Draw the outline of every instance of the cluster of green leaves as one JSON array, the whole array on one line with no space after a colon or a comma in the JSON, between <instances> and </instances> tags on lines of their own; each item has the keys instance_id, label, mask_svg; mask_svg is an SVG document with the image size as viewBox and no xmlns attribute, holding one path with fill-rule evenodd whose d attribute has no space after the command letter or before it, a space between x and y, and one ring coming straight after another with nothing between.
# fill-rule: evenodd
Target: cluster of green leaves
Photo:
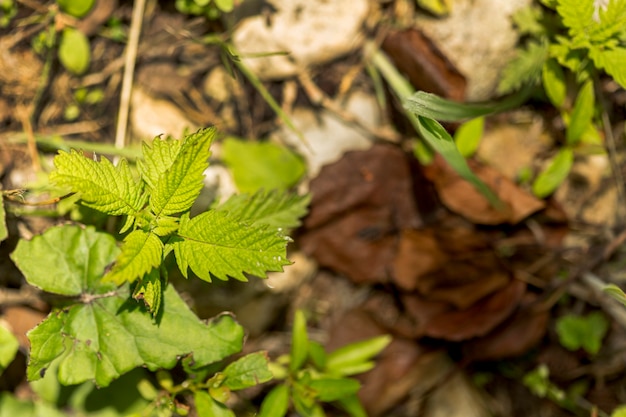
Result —
<instances>
[{"instance_id":1,"label":"cluster of green leaves","mask_svg":"<svg viewBox=\"0 0 626 417\"><path fill-rule=\"evenodd\" d=\"M292 406L301 417L321 417L325 416L321 403L330 403L343 410L351 417L366 417L367 415L356 394L360 388L360 382L348 376L364 373L374 367L372 359L382 351L391 341L391 337L386 335L350 344L328 354L319 343L309 340L305 315L300 310L295 313L292 335L291 354L279 358L271 367L274 377L283 381L272 389L262 402L259 417L284 417Z\"/></svg>"},{"instance_id":2,"label":"cluster of green leaves","mask_svg":"<svg viewBox=\"0 0 626 417\"><path fill-rule=\"evenodd\" d=\"M11 21L17 13L17 6L14 0L0 0L0 28L3 28L9 25Z\"/></svg>"},{"instance_id":3,"label":"cluster of green leaves","mask_svg":"<svg viewBox=\"0 0 626 417\"><path fill-rule=\"evenodd\" d=\"M232 11L234 7L234 0L176 0L175 5L177 10L182 13L195 15L204 16L210 19L216 19L220 17L222 13L227 13Z\"/></svg>"},{"instance_id":4,"label":"cluster of green leaves","mask_svg":"<svg viewBox=\"0 0 626 417\"><path fill-rule=\"evenodd\" d=\"M532 6L515 14L515 21L521 33L527 35L529 39L523 48L505 70L499 86L500 93L507 93L523 87L541 85L548 99L561 113L566 126L564 144L542 172L538 176L533 184L533 193L542 198L552 193L568 175L574 160L574 151L584 145L600 145L601 139L597 127L600 123L595 120L598 112L594 89L594 83L600 71L606 72L622 87L626 87L626 74L623 69L626 62L626 0L610 0L603 7L593 0L574 1L568 0L542 0L544 7Z\"/></svg>"}]
</instances>

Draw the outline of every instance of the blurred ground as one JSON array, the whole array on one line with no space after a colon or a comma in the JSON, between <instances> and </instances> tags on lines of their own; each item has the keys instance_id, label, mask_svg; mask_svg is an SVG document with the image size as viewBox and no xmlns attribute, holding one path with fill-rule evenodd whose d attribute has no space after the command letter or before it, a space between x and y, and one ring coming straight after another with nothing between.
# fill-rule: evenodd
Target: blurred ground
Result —
<instances>
[{"instance_id":1,"label":"blurred ground","mask_svg":"<svg viewBox=\"0 0 626 417\"><path fill-rule=\"evenodd\" d=\"M290 318L298 307L309 313L312 336L332 349L349 342L389 332L395 338L373 371L363 376L362 400L371 416L602 416L626 401L626 341L624 312L599 289L606 283L624 284L623 128L624 92L604 81L616 150L577 155L572 175L550 199L538 200L518 178L522 170L538 171L562 140L562 120L544 103L532 100L520 109L489 118L472 169L497 192L509 209L498 211L439 159L424 167L410 153L413 136L392 95L367 67L366 44L379 45L416 88L457 100L493 100L499 73L511 58L518 38L508 17L530 1L456 0L447 16L435 17L408 0L339 1L246 1L220 21L183 15L168 1L148 1L136 55L127 134L122 144L131 154L141 141L164 133L179 137L184 130L215 124L224 134L256 141L273 141L293 148L307 161L308 171L298 190L313 193L310 211L291 248L294 265L264 281L207 284L198 280L171 279L201 317L210 317L224 310L233 310L250 334L246 350L268 349L273 357L288 351ZM92 54L88 71L80 77L67 73L55 57L36 53L37 35L51 27L61 28L69 22L46 17L54 2L17 1L17 14L0 33L0 169L3 190L35 188L43 183L54 152L78 140L98 153L114 155L125 47L134 3L99 0L90 15L73 24L89 37ZM0 246L0 312L26 348L25 332L46 316L46 299L27 287L8 257L19 238L27 238L62 220L51 206L29 208L8 197L7 206L10 238ZM555 321L566 314L582 315L599 310L611 325L597 355L562 348L555 330ZM548 367L551 381L576 399L560 406L530 391L521 380L541 363ZM260 80L304 137L306 143L273 111L261 93L208 35L222 42L232 39L232 50ZM24 392L24 355L3 376L0 389ZM234 191L221 160L218 142L215 161L218 195Z\"/></svg>"}]
</instances>

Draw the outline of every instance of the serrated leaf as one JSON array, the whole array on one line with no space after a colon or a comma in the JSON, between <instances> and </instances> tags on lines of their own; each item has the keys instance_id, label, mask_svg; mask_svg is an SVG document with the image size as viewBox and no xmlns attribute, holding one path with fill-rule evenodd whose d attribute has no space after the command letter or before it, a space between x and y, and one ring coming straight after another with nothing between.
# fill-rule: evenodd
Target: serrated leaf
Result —
<instances>
[{"instance_id":1,"label":"serrated leaf","mask_svg":"<svg viewBox=\"0 0 626 417\"><path fill-rule=\"evenodd\" d=\"M156 217L172 215L183 212L189 209L202 190L203 184L204 172L208 166L208 159L211 154L210 145L215 135L215 128L207 128L185 137L179 151L176 155L170 167L160 175L150 197L150 208Z\"/></svg>"},{"instance_id":2,"label":"serrated leaf","mask_svg":"<svg viewBox=\"0 0 626 417\"><path fill-rule=\"evenodd\" d=\"M454 139L457 147L460 153L467 158L472 156L478 148L484 131L484 117L478 117L462 124L456 131L454 135Z\"/></svg>"},{"instance_id":3,"label":"serrated leaf","mask_svg":"<svg viewBox=\"0 0 626 417\"><path fill-rule=\"evenodd\" d=\"M289 388L285 385L281 384L273 388L265 397L261 405L258 417L283 417L287 414L289 403Z\"/></svg>"},{"instance_id":4,"label":"serrated leaf","mask_svg":"<svg viewBox=\"0 0 626 417\"><path fill-rule=\"evenodd\" d=\"M584 133L592 123L594 111L595 98L593 88L593 82L589 79L581 88L576 99L574 107L571 114L569 126L567 128L566 135L567 145L574 145L578 143Z\"/></svg>"},{"instance_id":5,"label":"serrated leaf","mask_svg":"<svg viewBox=\"0 0 626 417\"><path fill-rule=\"evenodd\" d=\"M97 162L84 156L72 149L69 153L62 151L54 158L54 164L56 168L50 175L50 181L58 186L70 188L74 192L80 193L83 203L87 206L110 215L123 215L136 216L145 203L142 184L133 178L126 160L122 159L116 168L107 158L103 157Z\"/></svg>"},{"instance_id":6,"label":"serrated leaf","mask_svg":"<svg viewBox=\"0 0 626 417\"><path fill-rule=\"evenodd\" d=\"M600 6L598 12L599 24L594 27L590 34L590 37L593 42L598 45L606 44L609 39L618 37L626 32L626 1L622 0L609 0L605 6Z\"/></svg>"},{"instance_id":7,"label":"serrated leaf","mask_svg":"<svg viewBox=\"0 0 626 417\"><path fill-rule=\"evenodd\" d=\"M352 369L359 369L361 364L366 364L369 366L368 362L381 352L392 340L390 336L386 335L382 335L374 338L349 344L338 349L328 354L326 364L326 370L329 374L346 376L355 374Z\"/></svg>"},{"instance_id":8,"label":"serrated leaf","mask_svg":"<svg viewBox=\"0 0 626 417\"><path fill-rule=\"evenodd\" d=\"M532 186L532 190L535 195L540 198L544 198L553 193L556 189L565 179L569 173L572 165L574 156L571 148L562 148L543 171L536 178Z\"/></svg>"},{"instance_id":9,"label":"serrated leaf","mask_svg":"<svg viewBox=\"0 0 626 417\"><path fill-rule=\"evenodd\" d=\"M106 386L114 379L136 367L145 365L150 369L171 368L180 356L191 354L197 367L218 361L240 350L244 331L232 318L226 316L207 324L202 323L189 309L170 285L164 292L164 312L158 326L133 302L129 303L129 285L118 288L112 283L103 283L101 279L104 268L113 260L119 251L113 238L90 227L83 229L76 226L53 227L30 241L21 241L12 256L28 282L52 293L76 296L75 303L67 305L63 310L56 309L38 326L28 334L31 344L31 354L27 373L30 380L38 380L54 360L59 362L59 381L64 384L74 384L93 379L100 386ZM55 251L49 254L51 246Z\"/></svg>"},{"instance_id":10,"label":"serrated leaf","mask_svg":"<svg viewBox=\"0 0 626 417\"><path fill-rule=\"evenodd\" d=\"M569 30L571 37L574 38L586 35L589 30L593 27L595 22L593 18L594 12L594 0L579 0L575 1L569 0L559 0L556 8L559 15L561 16L563 23Z\"/></svg>"},{"instance_id":11,"label":"serrated leaf","mask_svg":"<svg viewBox=\"0 0 626 417\"><path fill-rule=\"evenodd\" d=\"M349 397L357 393L361 386L358 381L350 378L335 378L324 377L312 380L309 385L313 389L317 392L317 399L320 401L327 402L336 401L342 398Z\"/></svg>"},{"instance_id":12,"label":"serrated leaf","mask_svg":"<svg viewBox=\"0 0 626 417\"><path fill-rule=\"evenodd\" d=\"M567 91L565 76L562 68L554 58L549 58L544 64L542 71L542 83L545 91L552 104L557 108L562 108L566 99Z\"/></svg>"},{"instance_id":13,"label":"serrated leaf","mask_svg":"<svg viewBox=\"0 0 626 417\"><path fill-rule=\"evenodd\" d=\"M609 327L609 323L603 314L596 311L584 317L580 317L572 315L567 315L558 319L556 325L556 329L561 345L570 350L574 351L582 348L592 355L597 353L602 345L602 341Z\"/></svg>"},{"instance_id":14,"label":"serrated leaf","mask_svg":"<svg viewBox=\"0 0 626 417\"><path fill-rule=\"evenodd\" d=\"M181 356L192 354L197 366L206 365L223 359L241 349L243 330L230 316L223 316L207 324L203 323L194 315L172 287L168 286L164 293L163 312L162 318L157 326L143 311L128 304L129 286L124 286L110 296L96 297L89 303L72 305L61 310L54 310L45 321L28 334L32 347L30 360L27 373L29 380L37 380L53 361L59 361L59 379L62 384L69 385L91 380L100 386L106 386L121 375L139 366L146 366L151 370L172 368Z\"/></svg>"},{"instance_id":15,"label":"serrated leaf","mask_svg":"<svg viewBox=\"0 0 626 417\"><path fill-rule=\"evenodd\" d=\"M512 19L520 35L532 35L536 37L539 37L547 34L545 25L541 23L543 16L542 8L532 5L531 6L523 7L515 11L512 16Z\"/></svg>"},{"instance_id":16,"label":"serrated leaf","mask_svg":"<svg viewBox=\"0 0 626 417\"><path fill-rule=\"evenodd\" d=\"M292 372L299 370L303 365L308 357L309 347L309 340L306 325L306 319L303 312L298 309L295 313L292 334L292 341L289 367Z\"/></svg>"},{"instance_id":17,"label":"serrated leaf","mask_svg":"<svg viewBox=\"0 0 626 417\"><path fill-rule=\"evenodd\" d=\"M0 321L0 375L14 359L19 347L19 343L17 339L13 334L6 326L4 321Z\"/></svg>"},{"instance_id":18,"label":"serrated leaf","mask_svg":"<svg viewBox=\"0 0 626 417\"><path fill-rule=\"evenodd\" d=\"M239 190L244 193L253 193L262 188L284 190L296 184L306 171L306 166L302 159L285 147L267 142L251 142L229 138L224 141L222 149L222 158L232 171L234 180Z\"/></svg>"},{"instance_id":19,"label":"serrated leaf","mask_svg":"<svg viewBox=\"0 0 626 417\"><path fill-rule=\"evenodd\" d=\"M517 56L507 64L502 73L497 90L501 94L506 94L518 90L524 86L533 86L537 84L540 79L543 65L548 55L548 46L546 42L541 42L529 41L524 49L518 50Z\"/></svg>"},{"instance_id":20,"label":"serrated leaf","mask_svg":"<svg viewBox=\"0 0 626 417\"><path fill-rule=\"evenodd\" d=\"M121 248L122 250L110 272L105 275L103 279L106 282L113 282L119 285L125 282L132 282L138 278L142 277L153 269L158 267L162 262L164 246L159 237L152 233L141 230L136 230L127 235Z\"/></svg>"},{"instance_id":21,"label":"serrated leaf","mask_svg":"<svg viewBox=\"0 0 626 417\"><path fill-rule=\"evenodd\" d=\"M58 52L59 59L64 68L76 75L81 75L86 72L89 67L91 58L90 46L88 38L80 31L74 28L66 27L62 32Z\"/></svg>"},{"instance_id":22,"label":"serrated leaf","mask_svg":"<svg viewBox=\"0 0 626 417\"><path fill-rule=\"evenodd\" d=\"M133 298L138 301L143 301L153 317L156 317L159 313L162 304L163 288L161 277L158 269L156 268L143 276L135 288L132 295Z\"/></svg>"},{"instance_id":23,"label":"serrated leaf","mask_svg":"<svg viewBox=\"0 0 626 417\"><path fill-rule=\"evenodd\" d=\"M225 377L224 386L234 391L251 387L271 380L273 376L268 367L268 360L267 353L262 351L249 354L228 365L222 372Z\"/></svg>"},{"instance_id":24,"label":"serrated leaf","mask_svg":"<svg viewBox=\"0 0 626 417\"><path fill-rule=\"evenodd\" d=\"M264 226L246 225L238 221L223 211L217 210L210 210L191 219L182 216L178 234L181 239L173 244L178 264L182 273L186 278L189 267L199 278L211 282L211 275L226 281L228 276L241 281L247 281L244 272L259 277L265 277L267 271L281 271L283 266L289 265L286 255L286 246L289 239L278 235L275 231Z\"/></svg>"},{"instance_id":25,"label":"serrated leaf","mask_svg":"<svg viewBox=\"0 0 626 417\"><path fill-rule=\"evenodd\" d=\"M165 216L155 218L154 222L154 226L151 231L158 236L162 237L167 236L177 231L179 226L178 222L179 222L178 218Z\"/></svg>"},{"instance_id":26,"label":"serrated leaf","mask_svg":"<svg viewBox=\"0 0 626 417\"><path fill-rule=\"evenodd\" d=\"M300 220L307 212L307 207L310 201L310 195L299 196L285 192L260 190L251 195L244 194L234 195L216 209L229 212L231 216L242 222L257 225L266 225L277 230L281 228L288 229L300 226Z\"/></svg>"},{"instance_id":27,"label":"serrated leaf","mask_svg":"<svg viewBox=\"0 0 626 417\"><path fill-rule=\"evenodd\" d=\"M626 68L626 48L620 47L615 47L617 48L606 50L608 49L592 48L590 50L590 56L593 60L595 65L599 68L603 69L608 74L623 88L626 88L626 71L623 69Z\"/></svg>"},{"instance_id":28,"label":"serrated leaf","mask_svg":"<svg viewBox=\"0 0 626 417\"><path fill-rule=\"evenodd\" d=\"M137 161L138 167L142 177L146 182L150 189L155 189L160 177L170 168L181 148L183 141L171 138L162 139L156 136L151 143L144 141L142 144L142 150L143 158Z\"/></svg>"},{"instance_id":29,"label":"serrated leaf","mask_svg":"<svg viewBox=\"0 0 626 417\"><path fill-rule=\"evenodd\" d=\"M225 405L216 401L207 393L203 391L194 391L194 402L196 407L196 411L199 417L236 417L232 410L228 409Z\"/></svg>"},{"instance_id":30,"label":"serrated leaf","mask_svg":"<svg viewBox=\"0 0 626 417\"><path fill-rule=\"evenodd\" d=\"M66 296L78 296L85 293L100 294L113 290L117 287L112 283L102 283L101 278L106 267L120 252L113 237L109 235L96 232L95 228L89 227L83 229L77 226L57 226L49 229L41 235L36 236L30 241L20 240L11 257L18 267L23 273L28 283L45 291Z\"/></svg>"}]
</instances>

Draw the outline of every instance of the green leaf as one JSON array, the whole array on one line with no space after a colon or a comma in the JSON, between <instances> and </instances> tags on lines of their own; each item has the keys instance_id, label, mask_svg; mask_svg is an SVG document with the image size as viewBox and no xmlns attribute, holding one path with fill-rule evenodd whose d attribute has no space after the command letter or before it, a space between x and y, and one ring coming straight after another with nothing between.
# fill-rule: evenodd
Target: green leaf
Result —
<instances>
[{"instance_id":1,"label":"green leaf","mask_svg":"<svg viewBox=\"0 0 626 417\"><path fill-rule=\"evenodd\" d=\"M567 145L574 145L578 143L584 133L592 123L594 111L595 98L593 88L593 82L589 79L581 88L579 92L570 118L570 122L566 132Z\"/></svg>"},{"instance_id":2,"label":"green leaf","mask_svg":"<svg viewBox=\"0 0 626 417\"><path fill-rule=\"evenodd\" d=\"M283 266L290 264L286 256L286 248L289 238L280 236L274 231L263 226L247 225L238 221L225 212L218 210L211 210L190 219L186 216L182 216L178 234L182 239L173 244L178 264L182 273L186 278L189 267L199 278L211 282L211 275L226 281L228 276L241 281L247 281L244 272L259 277L265 277L267 271L281 271Z\"/></svg>"},{"instance_id":3,"label":"green leaf","mask_svg":"<svg viewBox=\"0 0 626 417\"><path fill-rule=\"evenodd\" d=\"M607 2L606 7L600 7L598 13L600 24L596 25L590 34L592 42L598 45L606 45L610 39L622 36L626 33L626 1L622 0L612 0Z\"/></svg>"},{"instance_id":4,"label":"green leaf","mask_svg":"<svg viewBox=\"0 0 626 417\"><path fill-rule=\"evenodd\" d=\"M200 193L203 187L204 172L208 166L208 159L211 154L209 149L216 132L214 127L200 130L194 134L186 136L180 149L169 168L159 176L156 186L152 191L150 198L150 208L157 217L180 213L189 209Z\"/></svg>"},{"instance_id":5,"label":"green leaf","mask_svg":"<svg viewBox=\"0 0 626 417\"><path fill-rule=\"evenodd\" d=\"M307 358L309 350L309 342L306 325L306 319L302 310L297 310L295 313L292 334L292 341L290 363L289 365L290 371L294 372L300 369L304 364Z\"/></svg>"},{"instance_id":6,"label":"green leaf","mask_svg":"<svg viewBox=\"0 0 626 417\"><path fill-rule=\"evenodd\" d=\"M48 417L66 417L66 414L54 408L54 406L41 401L34 403L33 401L17 399L14 395L7 391L0 392L0 417L39 417L43 416Z\"/></svg>"},{"instance_id":7,"label":"green leaf","mask_svg":"<svg viewBox=\"0 0 626 417\"><path fill-rule=\"evenodd\" d=\"M452 138L448 133L437 121L418 115L417 120L420 135L445 159L460 176L469 182L482 194L486 197L493 206L498 207L502 204L498 198L485 183L480 180L470 169L465 158L461 155Z\"/></svg>"},{"instance_id":8,"label":"green leaf","mask_svg":"<svg viewBox=\"0 0 626 417\"><path fill-rule=\"evenodd\" d=\"M130 293L128 285L118 288L114 284L101 282L102 271L115 257L118 251L113 238L90 227L84 229L74 226L53 227L31 241L21 241L12 256L28 282L52 293L77 296L72 302L68 300L64 308L53 310L45 320L28 334L31 344L31 353L27 373L29 380L38 380L53 362L59 361L59 382L69 385L93 379L99 386L106 386L114 379L138 366L145 366L152 370L173 367L181 356L192 354L195 365L199 367L221 360L241 349L243 330L230 316L223 316L207 324L200 321L192 312L171 286L166 289L163 296L163 314L158 326L135 304L128 300ZM55 253L47 254L52 244Z\"/></svg>"},{"instance_id":9,"label":"green leaf","mask_svg":"<svg viewBox=\"0 0 626 417\"><path fill-rule=\"evenodd\" d=\"M326 368L327 355L323 346L319 343L314 341L309 341L309 356L312 361L314 365L317 369L322 370Z\"/></svg>"},{"instance_id":10,"label":"green leaf","mask_svg":"<svg viewBox=\"0 0 626 417\"><path fill-rule=\"evenodd\" d=\"M296 184L306 171L306 166L302 159L285 147L268 142L252 142L228 138L223 142L222 157L224 161L232 171L235 183L240 191L244 193L253 193L262 188L284 190Z\"/></svg>"},{"instance_id":11,"label":"green leaf","mask_svg":"<svg viewBox=\"0 0 626 417\"><path fill-rule=\"evenodd\" d=\"M484 131L484 117L478 117L462 124L455 132L454 139L459 152L466 158L472 156L477 150Z\"/></svg>"},{"instance_id":12,"label":"green leaf","mask_svg":"<svg viewBox=\"0 0 626 417\"><path fill-rule=\"evenodd\" d=\"M27 283L48 292L69 296L79 296L86 293L100 294L113 290L117 287L112 283L102 283L101 278L107 265L112 262L119 252L114 238L107 234L99 233L92 227L82 228L75 226L58 226L47 229L44 234L36 236L30 241L20 240L11 257L18 267L24 273Z\"/></svg>"},{"instance_id":13,"label":"green leaf","mask_svg":"<svg viewBox=\"0 0 626 417\"><path fill-rule=\"evenodd\" d=\"M517 28L517 32L521 35L531 35L535 37L539 37L547 35L546 25L542 24L543 12L541 8L534 5L523 7L515 11L512 16L512 20Z\"/></svg>"},{"instance_id":14,"label":"green leaf","mask_svg":"<svg viewBox=\"0 0 626 417\"><path fill-rule=\"evenodd\" d=\"M216 401L207 393L203 391L194 391L194 401L196 406L196 410L199 417L235 417L235 414L223 404Z\"/></svg>"},{"instance_id":15,"label":"green leaf","mask_svg":"<svg viewBox=\"0 0 626 417\"><path fill-rule=\"evenodd\" d=\"M173 233L177 231L179 227L179 220L177 217L163 216L154 219L154 227L150 230L156 235L162 237L168 236Z\"/></svg>"},{"instance_id":16,"label":"green leaf","mask_svg":"<svg viewBox=\"0 0 626 417\"><path fill-rule=\"evenodd\" d=\"M249 354L228 365L223 371L223 375L225 376L224 385L233 391L248 388L271 380L273 376L268 367L268 361L267 352L262 351Z\"/></svg>"},{"instance_id":17,"label":"green leaf","mask_svg":"<svg viewBox=\"0 0 626 417\"><path fill-rule=\"evenodd\" d=\"M171 167L177 156L184 141L171 138L170 137L163 139L157 137L150 143L145 140L142 144L142 150L143 158L138 160L137 163L141 176L148 185L150 189L155 189L160 179Z\"/></svg>"},{"instance_id":18,"label":"green leaf","mask_svg":"<svg viewBox=\"0 0 626 417\"><path fill-rule=\"evenodd\" d=\"M350 417L367 417L367 414L357 395L352 395L339 399L337 405L342 409L347 412Z\"/></svg>"},{"instance_id":19,"label":"green leaf","mask_svg":"<svg viewBox=\"0 0 626 417\"><path fill-rule=\"evenodd\" d=\"M89 39L80 31L70 27L66 27L62 32L58 52L59 59L64 68L75 75L81 75L86 72L89 67L91 58Z\"/></svg>"},{"instance_id":20,"label":"green leaf","mask_svg":"<svg viewBox=\"0 0 626 417\"><path fill-rule=\"evenodd\" d=\"M307 212L307 207L310 201L310 195L299 196L285 192L260 190L251 195L244 194L234 195L216 209L228 212L231 216L241 222L257 225L266 225L281 232L283 228L290 229L300 226L300 220Z\"/></svg>"},{"instance_id":21,"label":"green leaf","mask_svg":"<svg viewBox=\"0 0 626 417\"><path fill-rule=\"evenodd\" d=\"M96 0L57 0L58 5L63 12L77 18L80 18L86 15L92 8Z\"/></svg>"},{"instance_id":22,"label":"green leaf","mask_svg":"<svg viewBox=\"0 0 626 417\"><path fill-rule=\"evenodd\" d=\"M418 91L406 99L404 106L408 111L418 116L443 121L459 121L471 119L503 111L517 107L523 103L527 98L529 92L525 90L498 102L474 103L460 103L445 99L436 95L422 91Z\"/></svg>"},{"instance_id":23,"label":"green leaf","mask_svg":"<svg viewBox=\"0 0 626 417\"><path fill-rule=\"evenodd\" d=\"M284 383L273 388L265 397L261 405L258 417L283 417L287 414L289 403L289 389Z\"/></svg>"},{"instance_id":24,"label":"green leaf","mask_svg":"<svg viewBox=\"0 0 626 417\"><path fill-rule=\"evenodd\" d=\"M13 360L18 351L19 345L17 338L13 334L6 326L5 321L0 321L0 375Z\"/></svg>"},{"instance_id":25,"label":"green leaf","mask_svg":"<svg viewBox=\"0 0 626 417\"><path fill-rule=\"evenodd\" d=\"M580 0L576 1L568 0L558 0L557 11L562 18L563 24L567 27L572 38L576 38L587 34L587 33L594 24L593 13L594 15L594 0Z\"/></svg>"},{"instance_id":26,"label":"green leaf","mask_svg":"<svg viewBox=\"0 0 626 417\"><path fill-rule=\"evenodd\" d=\"M326 364L326 371L334 375L339 375L346 376L355 374L352 369L368 362L382 351L392 340L391 336L387 335L383 335L374 338L352 343L342 347L328 354Z\"/></svg>"},{"instance_id":27,"label":"green leaf","mask_svg":"<svg viewBox=\"0 0 626 417\"><path fill-rule=\"evenodd\" d=\"M621 405L614 409L610 417L626 417L626 405Z\"/></svg>"},{"instance_id":28,"label":"green leaf","mask_svg":"<svg viewBox=\"0 0 626 417\"><path fill-rule=\"evenodd\" d=\"M558 108L562 108L565 102L567 91L565 76L562 68L554 58L549 58L544 64L542 71L542 79L545 92L553 105Z\"/></svg>"},{"instance_id":29,"label":"green leaf","mask_svg":"<svg viewBox=\"0 0 626 417\"><path fill-rule=\"evenodd\" d=\"M340 399L354 395L359 391L361 385L357 380L349 378L337 378L323 377L321 378L312 380L309 385L313 389L317 392L317 399L324 402L336 401Z\"/></svg>"},{"instance_id":30,"label":"green leaf","mask_svg":"<svg viewBox=\"0 0 626 417\"><path fill-rule=\"evenodd\" d=\"M603 289L603 290L615 299L620 302L626 306L626 295L622 289L616 285L614 284L607 284Z\"/></svg>"},{"instance_id":31,"label":"green leaf","mask_svg":"<svg viewBox=\"0 0 626 417\"><path fill-rule=\"evenodd\" d=\"M604 69L622 88L626 88L626 71L623 70L626 68L626 48L622 47L617 47L612 49L590 48L590 56L593 60L595 65L599 68Z\"/></svg>"},{"instance_id":32,"label":"green leaf","mask_svg":"<svg viewBox=\"0 0 626 417\"><path fill-rule=\"evenodd\" d=\"M561 345L569 350L575 351L581 348L593 355L597 353L602 345L602 341L609 327L609 323L602 313L597 311L591 313L585 317L579 317L571 315L567 315L559 318L556 324L556 329Z\"/></svg>"},{"instance_id":33,"label":"green leaf","mask_svg":"<svg viewBox=\"0 0 626 417\"><path fill-rule=\"evenodd\" d=\"M152 233L141 230L136 230L127 235L122 246L122 251L111 271L104 276L105 281L113 282L119 285L125 282L132 282L142 277L153 269L158 267L162 262L164 246L159 237Z\"/></svg>"},{"instance_id":34,"label":"green leaf","mask_svg":"<svg viewBox=\"0 0 626 417\"><path fill-rule=\"evenodd\" d=\"M50 175L50 181L58 186L70 188L74 192L80 193L83 203L87 206L110 215L123 215L136 216L145 204L142 183L137 181L133 178L127 163L123 158L116 168L107 158L103 157L97 162L82 155L74 150L69 153L62 151L54 158L54 164L56 168Z\"/></svg>"},{"instance_id":35,"label":"green leaf","mask_svg":"<svg viewBox=\"0 0 626 417\"><path fill-rule=\"evenodd\" d=\"M532 190L535 195L540 198L544 198L553 193L556 189L567 177L573 163L574 155L572 149L564 147L560 149L558 153L548 165L546 169L539 174L533 183Z\"/></svg>"},{"instance_id":36,"label":"green leaf","mask_svg":"<svg viewBox=\"0 0 626 417\"><path fill-rule=\"evenodd\" d=\"M543 65L548 56L548 46L547 42L543 42L529 41L524 49L518 50L517 56L507 64L503 71L497 90L501 94L506 94L518 90L524 86L533 86L537 84L540 79Z\"/></svg>"},{"instance_id":37,"label":"green leaf","mask_svg":"<svg viewBox=\"0 0 626 417\"><path fill-rule=\"evenodd\" d=\"M132 296L137 301L142 300L154 318L159 313L162 302L163 291L163 287L159 269L155 268L147 274L143 276L134 289Z\"/></svg>"}]
</instances>

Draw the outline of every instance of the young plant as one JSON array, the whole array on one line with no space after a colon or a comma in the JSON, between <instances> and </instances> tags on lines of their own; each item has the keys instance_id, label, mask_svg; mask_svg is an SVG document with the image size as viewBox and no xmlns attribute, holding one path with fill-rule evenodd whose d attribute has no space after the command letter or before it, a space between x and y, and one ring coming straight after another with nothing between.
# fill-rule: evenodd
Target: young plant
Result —
<instances>
[{"instance_id":1,"label":"young plant","mask_svg":"<svg viewBox=\"0 0 626 417\"><path fill-rule=\"evenodd\" d=\"M210 127L187 136L182 140L156 138L151 144L143 143L143 160L138 161L138 178L124 158L115 166L107 158L91 159L76 151L61 152L54 158L55 169L50 175L51 182L78 195L82 204L111 216L125 216L122 232L126 234L121 247L114 237L90 227L67 225L53 227L29 241L20 241L11 257L30 284L57 296L53 309L44 321L28 333L31 349L27 372L30 382L40 379L53 369L62 385L71 385L91 381L102 388L139 366L153 371L172 368L182 356L189 381L182 388L161 384L166 393L150 399L156 408L177 403L176 396L191 390L202 405L197 405L200 416L222 415L199 412L204 406L227 410L223 404L229 392L266 381L271 377L264 352L248 355L224 368L214 365L241 351L244 331L230 315L222 315L207 323L200 321L167 281L167 258L172 254L183 276L188 277L189 269L202 280L234 278L245 282L249 274L263 278L267 271L279 271L287 264L286 247L290 239L284 232L300 224L298 219L306 212L307 196L292 196L286 193L260 191L252 195L238 195L194 217L190 217L190 210L203 187L203 173L208 166L209 148L216 130Z\"/></svg>"},{"instance_id":2,"label":"young plant","mask_svg":"<svg viewBox=\"0 0 626 417\"><path fill-rule=\"evenodd\" d=\"M391 337L386 335L350 344L329 353L318 343L311 341L308 337L304 313L300 310L295 313L292 335L292 343L290 355L279 358L271 367L275 377L284 381L272 389L262 403L259 417L284 417L292 406L301 417L318 417L325 416L321 403L330 403L343 410L351 417L366 417L366 413L356 395L361 386L357 380L347 377L369 371L374 365L372 359L382 351L391 341Z\"/></svg>"}]
</instances>

